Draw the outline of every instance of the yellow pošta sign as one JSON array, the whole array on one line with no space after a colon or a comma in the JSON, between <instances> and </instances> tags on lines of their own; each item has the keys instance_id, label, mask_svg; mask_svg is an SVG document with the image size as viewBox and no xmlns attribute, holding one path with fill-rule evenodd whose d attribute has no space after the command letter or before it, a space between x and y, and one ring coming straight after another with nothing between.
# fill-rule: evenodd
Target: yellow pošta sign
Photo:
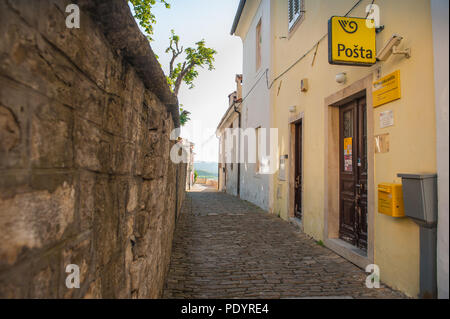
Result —
<instances>
[{"instance_id":1,"label":"yellow po\u0161ta sign","mask_svg":"<svg viewBox=\"0 0 450 319\"><path fill-rule=\"evenodd\" d=\"M333 16L330 19L328 23L329 49L329 64L337 64L356 65L369 66L376 63L376 33L372 23L364 18L353 18Z\"/></svg>"},{"instance_id":2,"label":"yellow po\u0161ta sign","mask_svg":"<svg viewBox=\"0 0 450 319\"><path fill-rule=\"evenodd\" d=\"M374 82L373 83L373 107L377 107L387 103L401 98L400 75L400 71L398 70Z\"/></svg>"}]
</instances>

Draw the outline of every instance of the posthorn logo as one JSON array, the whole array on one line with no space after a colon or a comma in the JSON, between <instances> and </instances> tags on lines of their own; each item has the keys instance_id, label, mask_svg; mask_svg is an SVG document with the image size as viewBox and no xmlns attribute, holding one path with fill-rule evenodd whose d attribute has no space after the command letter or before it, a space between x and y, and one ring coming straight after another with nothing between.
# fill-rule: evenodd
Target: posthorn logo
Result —
<instances>
[{"instance_id":1,"label":"posthorn logo","mask_svg":"<svg viewBox=\"0 0 450 319\"><path fill-rule=\"evenodd\" d=\"M339 20L339 23L343 30L347 33L351 34L355 33L358 29L358 26L356 22L354 21L350 21L350 22L346 20Z\"/></svg>"}]
</instances>

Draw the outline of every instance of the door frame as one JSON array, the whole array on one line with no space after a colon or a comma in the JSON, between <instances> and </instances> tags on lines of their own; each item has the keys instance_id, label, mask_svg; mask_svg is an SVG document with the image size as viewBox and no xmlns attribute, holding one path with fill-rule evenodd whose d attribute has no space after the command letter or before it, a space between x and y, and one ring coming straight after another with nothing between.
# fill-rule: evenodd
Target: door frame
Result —
<instances>
[{"instance_id":1,"label":"door frame","mask_svg":"<svg viewBox=\"0 0 450 319\"><path fill-rule=\"evenodd\" d=\"M360 267L364 268L369 264L373 264L374 260L374 208L375 194L374 171L374 117L372 97L372 91L373 73L364 78L353 83L341 90L325 98L324 105L325 114L324 119L325 138L324 149L325 158L324 165L324 183L325 187L324 206L324 244L331 249L343 257ZM340 152L339 141L339 107L356 98L362 97L366 96L367 136L367 160L368 164L367 197L367 251L365 252L340 239L339 238L339 215L340 211L339 202L339 178L340 174L339 165L339 156Z\"/></svg>"},{"instance_id":2,"label":"door frame","mask_svg":"<svg viewBox=\"0 0 450 319\"><path fill-rule=\"evenodd\" d=\"M288 202L288 218L294 218L295 216L295 175L295 169L296 155L295 146L296 139L295 128L297 124L301 122L302 136L302 140L301 144L302 148L302 178L301 182L302 188L302 194L304 194L304 163L305 155L304 157L305 128L304 111L294 115L289 116L289 143L290 147L289 152L289 164L288 179L289 183ZM302 219L300 227L303 232L303 221L305 217L304 212L304 202L302 199Z\"/></svg>"}]
</instances>

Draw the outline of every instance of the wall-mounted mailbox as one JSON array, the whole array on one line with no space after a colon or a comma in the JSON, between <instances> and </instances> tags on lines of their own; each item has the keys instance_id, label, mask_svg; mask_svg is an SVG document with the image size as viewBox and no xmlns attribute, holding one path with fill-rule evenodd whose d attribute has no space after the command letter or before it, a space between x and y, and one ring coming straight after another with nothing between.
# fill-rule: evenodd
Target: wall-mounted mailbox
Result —
<instances>
[{"instance_id":1,"label":"wall-mounted mailbox","mask_svg":"<svg viewBox=\"0 0 450 319\"><path fill-rule=\"evenodd\" d=\"M437 298L437 279L436 262L437 258L436 254L437 238L437 174L397 174L402 180L405 208L405 215L413 220L420 227L420 287L419 298Z\"/></svg>"},{"instance_id":2,"label":"wall-mounted mailbox","mask_svg":"<svg viewBox=\"0 0 450 319\"><path fill-rule=\"evenodd\" d=\"M405 217L404 206L402 188L402 184L388 183L382 183L378 185L378 212L393 217Z\"/></svg>"},{"instance_id":3,"label":"wall-mounted mailbox","mask_svg":"<svg viewBox=\"0 0 450 319\"><path fill-rule=\"evenodd\" d=\"M402 177L403 190L405 205L405 215L411 218L418 223L433 224L437 222L437 174L398 174L398 177Z\"/></svg>"}]
</instances>

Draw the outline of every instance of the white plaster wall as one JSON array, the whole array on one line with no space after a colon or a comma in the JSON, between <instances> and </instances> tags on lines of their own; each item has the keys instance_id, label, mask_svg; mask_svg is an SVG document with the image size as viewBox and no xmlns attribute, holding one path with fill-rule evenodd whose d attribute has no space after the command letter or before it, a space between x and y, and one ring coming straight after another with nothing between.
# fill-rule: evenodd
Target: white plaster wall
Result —
<instances>
[{"instance_id":1,"label":"white plaster wall","mask_svg":"<svg viewBox=\"0 0 450 319\"><path fill-rule=\"evenodd\" d=\"M237 191L238 175L238 165L234 159L233 161L233 166L231 163L227 163L226 168L227 166L226 189L226 193L236 196L238 195ZM236 136L235 140L234 149L230 150L233 157L237 156L238 141ZM239 122L237 114L233 116L233 128L238 128ZM234 137L229 134L225 134L227 140L229 140L233 144L232 140ZM226 126L229 127L232 121ZM227 145L227 142L224 144Z\"/></svg>"},{"instance_id":2,"label":"white plaster wall","mask_svg":"<svg viewBox=\"0 0 450 319\"><path fill-rule=\"evenodd\" d=\"M253 17L247 33L245 35L241 35L243 39L243 92L242 125L243 129L260 127L270 129L270 98L265 75L266 70L269 69L271 60L270 29L270 0L261 0L260 4ZM269 196L270 192L269 187L270 176L256 173L255 163L245 163L241 165L241 184L240 195L242 199L247 200L264 209L269 211ZM256 27L261 18L261 27L262 35L261 66L259 70L256 70ZM269 147L269 143L267 143L267 148Z\"/></svg>"},{"instance_id":3,"label":"white plaster wall","mask_svg":"<svg viewBox=\"0 0 450 319\"><path fill-rule=\"evenodd\" d=\"M435 86L436 119L437 139L437 162L438 184L438 231L437 254L437 272L438 294L438 298L449 298L449 200L448 196L449 192L449 174L448 170L449 158L449 92L449 0L431 0L432 25L433 35L434 59Z\"/></svg>"}]
</instances>

